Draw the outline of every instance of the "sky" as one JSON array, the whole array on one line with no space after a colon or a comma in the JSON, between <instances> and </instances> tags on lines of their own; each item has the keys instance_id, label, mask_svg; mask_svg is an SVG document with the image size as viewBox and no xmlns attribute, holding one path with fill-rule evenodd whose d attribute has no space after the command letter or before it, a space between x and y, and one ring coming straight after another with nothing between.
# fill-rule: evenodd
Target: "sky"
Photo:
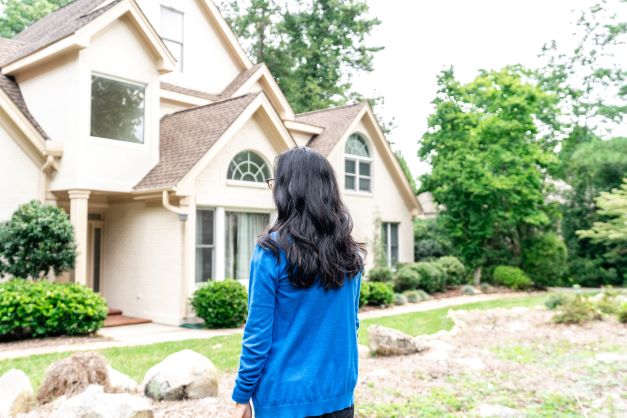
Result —
<instances>
[{"instance_id":1,"label":"sky","mask_svg":"<svg viewBox=\"0 0 627 418\"><path fill-rule=\"evenodd\" d=\"M367 0L372 14L383 22L370 34L369 45L384 46L384 50L375 55L374 72L358 74L354 81L354 89L369 97L383 96L386 102L378 111L385 121L394 118L396 127L388 136L394 149L402 152L415 176L425 173L430 167L417 158L418 142L427 127L427 118L433 109L431 103L437 91L436 78L440 71L452 65L459 79L464 82L472 81L479 69L498 69L509 64L520 64L530 67L538 67L542 61L537 57L544 43L553 39L567 43L571 36L578 13L571 12L586 9L594 4L594 0Z\"/></svg>"}]
</instances>

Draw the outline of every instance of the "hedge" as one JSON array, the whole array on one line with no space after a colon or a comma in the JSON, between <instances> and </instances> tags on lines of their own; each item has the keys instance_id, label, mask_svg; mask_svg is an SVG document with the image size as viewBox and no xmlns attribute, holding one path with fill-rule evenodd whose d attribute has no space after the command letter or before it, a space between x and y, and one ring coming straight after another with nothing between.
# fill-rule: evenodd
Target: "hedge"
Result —
<instances>
[{"instance_id":1,"label":"hedge","mask_svg":"<svg viewBox=\"0 0 627 418\"><path fill-rule=\"evenodd\" d=\"M505 286L515 290L523 290L532 286L533 284L531 280L524 271L517 267L500 265L495 268L493 274L493 280L495 284Z\"/></svg>"},{"instance_id":2,"label":"hedge","mask_svg":"<svg viewBox=\"0 0 627 418\"><path fill-rule=\"evenodd\" d=\"M247 307L247 292L243 285L237 281L232 279L228 279L223 281L211 281L201 287L195 291L191 298L191 303L197 315L204 320L208 328L230 328L239 327L246 320L248 312Z\"/></svg>"}]
</instances>

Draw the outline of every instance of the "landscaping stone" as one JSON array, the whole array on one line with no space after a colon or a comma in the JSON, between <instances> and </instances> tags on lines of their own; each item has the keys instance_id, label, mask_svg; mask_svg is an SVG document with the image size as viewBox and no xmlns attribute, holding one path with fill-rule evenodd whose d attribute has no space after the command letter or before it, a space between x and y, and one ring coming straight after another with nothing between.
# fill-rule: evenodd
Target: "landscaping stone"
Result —
<instances>
[{"instance_id":1,"label":"landscaping stone","mask_svg":"<svg viewBox=\"0 0 627 418\"><path fill-rule=\"evenodd\" d=\"M482 293L481 291L472 286L468 285L464 285L461 290L465 295L478 295Z\"/></svg>"},{"instance_id":2,"label":"landscaping stone","mask_svg":"<svg viewBox=\"0 0 627 418\"><path fill-rule=\"evenodd\" d=\"M104 393L104 388L99 385L89 385L83 392L71 398L56 402L58 406L50 417L53 418L151 418L154 416L151 403L147 398L141 396L118 393L114 394L110 393Z\"/></svg>"},{"instance_id":3,"label":"landscaping stone","mask_svg":"<svg viewBox=\"0 0 627 418\"><path fill-rule=\"evenodd\" d=\"M108 375L110 384L111 392L122 392L133 393L138 392L139 385L136 381L125 374L118 371L114 369L110 366L108 366Z\"/></svg>"},{"instance_id":4,"label":"landscaping stone","mask_svg":"<svg viewBox=\"0 0 627 418\"><path fill-rule=\"evenodd\" d=\"M11 416L15 414L27 412L35 402L33 390L29 379L23 371L16 369L11 369L0 377L0 417Z\"/></svg>"},{"instance_id":5,"label":"landscaping stone","mask_svg":"<svg viewBox=\"0 0 627 418\"><path fill-rule=\"evenodd\" d=\"M218 377L217 370L211 361L203 355L189 349L185 349L172 354L162 361L147 371L142 384L145 395L156 400L172 400L197 399L210 396L215 397L218 393Z\"/></svg>"},{"instance_id":6,"label":"landscaping stone","mask_svg":"<svg viewBox=\"0 0 627 418\"><path fill-rule=\"evenodd\" d=\"M497 418L514 417L521 416L519 412L511 408L500 405L482 404L473 410L473 414L474 414L480 417L491 418Z\"/></svg>"},{"instance_id":7,"label":"landscaping stone","mask_svg":"<svg viewBox=\"0 0 627 418\"><path fill-rule=\"evenodd\" d=\"M383 356L404 355L411 354L423 351L427 348L422 342L415 338L399 331L378 325L374 325L368 328L368 333L369 347L371 352L377 355Z\"/></svg>"}]
</instances>

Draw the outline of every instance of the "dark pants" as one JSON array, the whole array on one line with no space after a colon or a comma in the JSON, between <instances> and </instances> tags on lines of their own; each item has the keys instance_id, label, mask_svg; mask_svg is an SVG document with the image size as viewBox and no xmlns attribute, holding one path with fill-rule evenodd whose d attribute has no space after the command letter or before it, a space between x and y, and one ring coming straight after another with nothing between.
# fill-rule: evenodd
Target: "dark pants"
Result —
<instances>
[{"instance_id":1,"label":"dark pants","mask_svg":"<svg viewBox=\"0 0 627 418\"><path fill-rule=\"evenodd\" d=\"M324 414L314 417L305 417L308 418L353 418L354 416L354 405L342 410Z\"/></svg>"}]
</instances>

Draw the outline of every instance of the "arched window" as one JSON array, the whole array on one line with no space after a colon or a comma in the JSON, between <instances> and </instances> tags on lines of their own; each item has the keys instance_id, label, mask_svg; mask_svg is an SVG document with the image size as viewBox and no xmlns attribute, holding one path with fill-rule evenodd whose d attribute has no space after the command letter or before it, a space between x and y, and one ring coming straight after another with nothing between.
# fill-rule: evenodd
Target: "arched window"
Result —
<instances>
[{"instance_id":1,"label":"arched window","mask_svg":"<svg viewBox=\"0 0 627 418\"><path fill-rule=\"evenodd\" d=\"M237 154L230 163L227 174L227 178L231 180L254 182L263 183L270 177L270 171L267 164L259 155L251 151L244 151Z\"/></svg>"},{"instance_id":2,"label":"arched window","mask_svg":"<svg viewBox=\"0 0 627 418\"><path fill-rule=\"evenodd\" d=\"M348 138L345 149L345 189L355 191L368 192L372 192L372 161L367 143L361 135L354 133Z\"/></svg>"}]
</instances>

